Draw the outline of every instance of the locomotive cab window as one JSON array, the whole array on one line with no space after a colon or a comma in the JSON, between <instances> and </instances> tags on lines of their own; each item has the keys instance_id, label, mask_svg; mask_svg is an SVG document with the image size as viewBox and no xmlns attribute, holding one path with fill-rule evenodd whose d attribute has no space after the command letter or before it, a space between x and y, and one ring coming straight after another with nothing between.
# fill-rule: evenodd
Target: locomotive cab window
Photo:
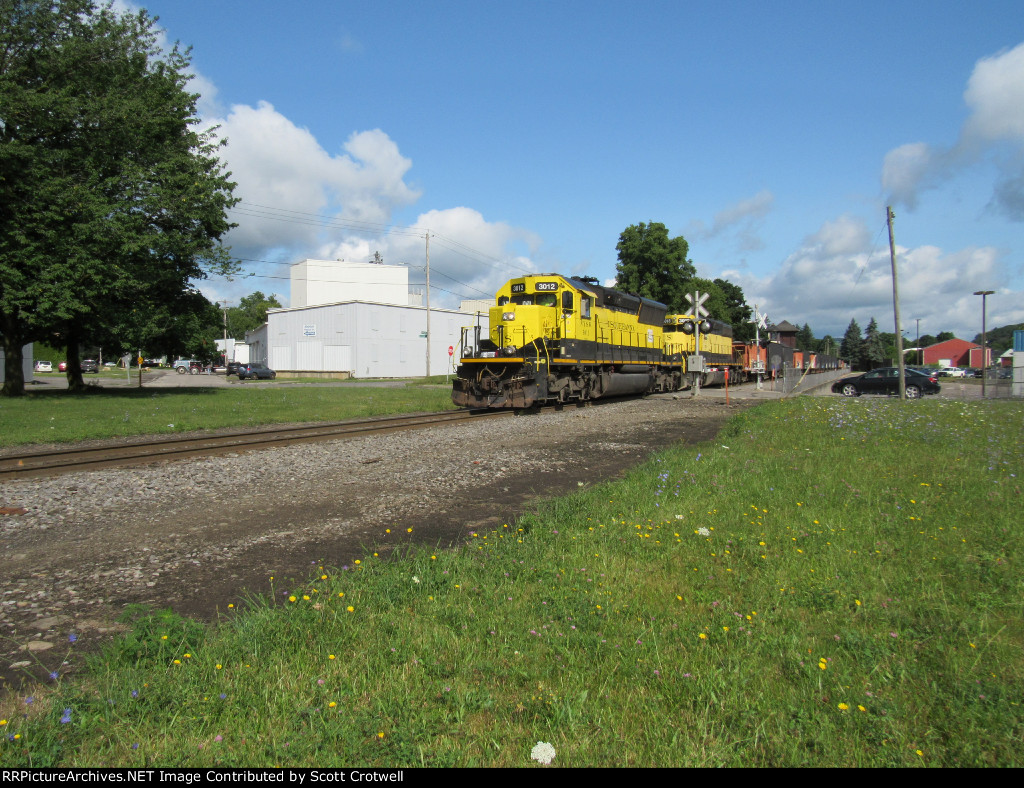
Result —
<instances>
[{"instance_id":1,"label":"locomotive cab window","mask_svg":"<svg viewBox=\"0 0 1024 788\"><path fill-rule=\"evenodd\" d=\"M554 293L536 293L536 304L540 306L553 307L557 306L557 295Z\"/></svg>"},{"instance_id":2,"label":"locomotive cab window","mask_svg":"<svg viewBox=\"0 0 1024 788\"><path fill-rule=\"evenodd\" d=\"M582 295L580 299L580 316L585 319L590 319L591 315L591 301L590 296Z\"/></svg>"},{"instance_id":3,"label":"locomotive cab window","mask_svg":"<svg viewBox=\"0 0 1024 788\"><path fill-rule=\"evenodd\" d=\"M502 296L498 298L497 305L502 306L508 304L510 299L506 296Z\"/></svg>"}]
</instances>

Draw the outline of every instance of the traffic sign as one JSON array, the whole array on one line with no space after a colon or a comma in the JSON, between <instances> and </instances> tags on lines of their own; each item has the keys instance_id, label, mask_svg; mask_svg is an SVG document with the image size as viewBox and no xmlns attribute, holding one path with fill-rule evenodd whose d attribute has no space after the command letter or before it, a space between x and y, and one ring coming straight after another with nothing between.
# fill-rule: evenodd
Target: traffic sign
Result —
<instances>
[{"instance_id":1,"label":"traffic sign","mask_svg":"<svg viewBox=\"0 0 1024 788\"><path fill-rule=\"evenodd\" d=\"M449 346L448 350L448 354L451 358L453 356L454 350L453 346Z\"/></svg>"}]
</instances>

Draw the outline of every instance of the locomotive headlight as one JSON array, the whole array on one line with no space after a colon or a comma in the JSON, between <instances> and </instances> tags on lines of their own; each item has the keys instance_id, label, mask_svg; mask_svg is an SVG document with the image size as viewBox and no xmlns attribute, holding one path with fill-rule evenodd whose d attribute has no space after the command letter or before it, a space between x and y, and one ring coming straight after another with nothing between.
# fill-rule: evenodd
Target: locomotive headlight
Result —
<instances>
[{"instance_id":1,"label":"locomotive headlight","mask_svg":"<svg viewBox=\"0 0 1024 788\"><path fill-rule=\"evenodd\" d=\"M513 321L515 318L515 312L503 312L502 317L502 321Z\"/></svg>"}]
</instances>

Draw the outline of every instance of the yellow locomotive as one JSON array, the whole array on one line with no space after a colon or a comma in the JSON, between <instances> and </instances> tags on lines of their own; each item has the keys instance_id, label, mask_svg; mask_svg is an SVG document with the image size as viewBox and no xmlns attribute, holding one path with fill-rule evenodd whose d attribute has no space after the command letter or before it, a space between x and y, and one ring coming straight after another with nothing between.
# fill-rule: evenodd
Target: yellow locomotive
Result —
<instances>
[{"instance_id":1,"label":"yellow locomotive","mask_svg":"<svg viewBox=\"0 0 1024 788\"><path fill-rule=\"evenodd\" d=\"M452 400L459 406L483 408L528 408L539 404L590 400L602 397L677 390L684 385L685 357L665 353L664 330L667 307L661 303L571 277L556 274L529 275L508 281L496 294L496 305L490 309L487 336L480 326L463 329L461 360L453 387Z\"/></svg>"},{"instance_id":2,"label":"yellow locomotive","mask_svg":"<svg viewBox=\"0 0 1024 788\"><path fill-rule=\"evenodd\" d=\"M701 385L717 385L725 382L725 371L729 370L736 382L742 373L742 364L734 357L733 334L732 325L712 318L699 319L687 314L666 315L664 329L664 344L666 357L682 359L691 380L699 375ZM699 353L699 362L694 358Z\"/></svg>"}]
</instances>

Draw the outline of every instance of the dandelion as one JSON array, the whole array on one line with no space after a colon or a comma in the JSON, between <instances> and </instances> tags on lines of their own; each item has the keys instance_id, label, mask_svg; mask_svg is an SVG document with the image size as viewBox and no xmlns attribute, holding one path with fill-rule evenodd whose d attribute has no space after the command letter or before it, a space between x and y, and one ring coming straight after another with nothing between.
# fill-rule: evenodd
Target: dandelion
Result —
<instances>
[{"instance_id":1,"label":"dandelion","mask_svg":"<svg viewBox=\"0 0 1024 788\"><path fill-rule=\"evenodd\" d=\"M535 760L544 765L549 765L556 755L556 751L550 743L538 741L531 751L531 759Z\"/></svg>"},{"instance_id":2,"label":"dandelion","mask_svg":"<svg viewBox=\"0 0 1024 788\"><path fill-rule=\"evenodd\" d=\"M329 708L335 708L337 705L337 703L333 701L330 701L328 705Z\"/></svg>"},{"instance_id":3,"label":"dandelion","mask_svg":"<svg viewBox=\"0 0 1024 788\"><path fill-rule=\"evenodd\" d=\"M346 608L348 612L354 612L354 608L353 606L349 606Z\"/></svg>"},{"instance_id":4,"label":"dandelion","mask_svg":"<svg viewBox=\"0 0 1024 788\"><path fill-rule=\"evenodd\" d=\"M336 659L336 655L332 654L329 654L328 658L329 660L333 660Z\"/></svg>"},{"instance_id":5,"label":"dandelion","mask_svg":"<svg viewBox=\"0 0 1024 788\"><path fill-rule=\"evenodd\" d=\"M849 709L849 708L848 704L844 703L839 703L837 708L841 711L845 711Z\"/></svg>"},{"instance_id":6,"label":"dandelion","mask_svg":"<svg viewBox=\"0 0 1024 788\"><path fill-rule=\"evenodd\" d=\"M700 633L698 636L700 640L705 640L707 639L707 635L704 633Z\"/></svg>"},{"instance_id":7,"label":"dandelion","mask_svg":"<svg viewBox=\"0 0 1024 788\"><path fill-rule=\"evenodd\" d=\"M858 705L857 707L860 712L866 712L866 708L862 705Z\"/></svg>"}]
</instances>

